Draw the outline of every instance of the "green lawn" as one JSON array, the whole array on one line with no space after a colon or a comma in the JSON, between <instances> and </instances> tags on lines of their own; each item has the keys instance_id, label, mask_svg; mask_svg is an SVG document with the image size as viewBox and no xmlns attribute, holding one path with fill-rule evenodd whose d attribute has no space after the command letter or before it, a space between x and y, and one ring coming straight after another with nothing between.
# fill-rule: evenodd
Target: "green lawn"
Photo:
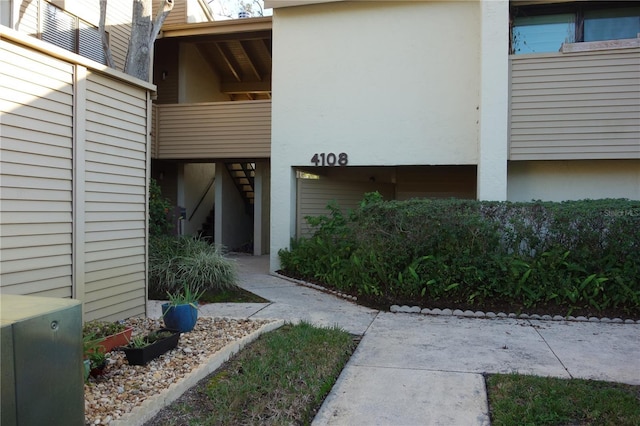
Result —
<instances>
[{"instance_id":1,"label":"green lawn","mask_svg":"<svg viewBox=\"0 0 640 426\"><path fill-rule=\"evenodd\" d=\"M533 426L550 425L590 425L635 426L640 425L640 386L634 386L600 381L573 379L572 380L511 374L507 375L495 374L487 377L487 387L492 425L497 426L515 425L520 426L529 425Z\"/></svg>"},{"instance_id":2,"label":"green lawn","mask_svg":"<svg viewBox=\"0 0 640 426\"><path fill-rule=\"evenodd\" d=\"M160 412L148 425L239 425L244 424L295 425L305 425L310 423L356 346L353 336L338 328L318 328L305 323L297 325L286 324L279 329L263 335L244 349L213 374L190 390L177 401Z\"/></svg>"}]
</instances>

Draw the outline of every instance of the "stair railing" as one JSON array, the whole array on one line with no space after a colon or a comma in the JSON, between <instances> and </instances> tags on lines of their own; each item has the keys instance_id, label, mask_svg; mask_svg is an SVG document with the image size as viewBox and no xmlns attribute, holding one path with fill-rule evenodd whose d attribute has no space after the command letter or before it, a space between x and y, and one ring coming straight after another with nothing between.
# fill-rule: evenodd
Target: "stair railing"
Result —
<instances>
[{"instance_id":1,"label":"stair railing","mask_svg":"<svg viewBox=\"0 0 640 426\"><path fill-rule=\"evenodd\" d=\"M196 206L193 210L191 214L188 219L190 221L198 210L200 206L204 200L207 194L213 185L215 181L215 175L211 180L202 194Z\"/></svg>"}]
</instances>

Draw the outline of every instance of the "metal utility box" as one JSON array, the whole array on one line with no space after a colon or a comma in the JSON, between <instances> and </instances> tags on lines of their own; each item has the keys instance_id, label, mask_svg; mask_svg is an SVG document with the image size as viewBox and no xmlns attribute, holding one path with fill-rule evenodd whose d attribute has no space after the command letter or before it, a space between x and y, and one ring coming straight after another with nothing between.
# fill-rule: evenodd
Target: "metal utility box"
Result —
<instances>
[{"instance_id":1,"label":"metal utility box","mask_svg":"<svg viewBox=\"0 0 640 426\"><path fill-rule=\"evenodd\" d=\"M18 425L22 426L39 425L84 425L84 391L82 353L82 333L81 304L78 300L30 296L0 295L0 338L1 406L0 425L5 426Z\"/></svg>"}]
</instances>

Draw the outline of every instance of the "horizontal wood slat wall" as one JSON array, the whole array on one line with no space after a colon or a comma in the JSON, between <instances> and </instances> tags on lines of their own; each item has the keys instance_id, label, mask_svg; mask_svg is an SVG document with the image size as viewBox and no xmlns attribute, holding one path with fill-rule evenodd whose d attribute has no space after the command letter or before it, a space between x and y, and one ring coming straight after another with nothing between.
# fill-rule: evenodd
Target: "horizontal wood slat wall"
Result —
<instances>
[{"instance_id":1,"label":"horizontal wood slat wall","mask_svg":"<svg viewBox=\"0 0 640 426\"><path fill-rule=\"evenodd\" d=\"M261 100L259 101L202 103L194 104L167 104L157 105L157 144L156 159L214 159L237 158L269 158L271 141L271 100Z\"/></svg>"},{"instance_id":2,"label":"horizontal wood slat wall","mask_svg":"<svg viewBox=\"0 0 640 426\"><path fill-rule=\"evenodd\" d=\"M528 55L515 55L511 57L510 160L616 159L640 159L640 47L566 54L560 53Z\"/></svg>"},{"instance_id":3,"label":"horizontal wood slat wall","mask_svg":"<svg viewBox=\"0 0 640 426\"><path fill-rule=\"evenodd\" d=\"M84 301L84 319L121 319L146 313L146 282L148 106L146 83L134 83L130 77L97 70L75 63L72 57L56 59L45 44L1 30L0 35L0 102L2 139L0 146L0 292L4 293L76 298Z\"/></svg>"},{"instance_id":4,"label":"horizontal wood slat wall","mask_svg":"<svg viewBox=\"0 0 640 426\"><path fill-rule=\"evenodd\" d=\"M40 296L72 297L72 245L73 91L74 65L27 50L0 39L0 103L2 130L0 178L2 188L0 194L0 291L7 294L32 294Z\"/></svg>"},{"instance_id":5,"label":"horizontal wood slat wall","mask_svg":"<svg viewBox=\"0 0 640 426\"><path fill-rule=\"evenodd\" d=\"M91 72L87 77L85 212L85 315L87 319L108 317L115 318L145 314L145 292L144 284L146 243L144 236L146 227L146 143L147 107L145 91L132 91L128 84Z\"/></svg>"}]
</instances>

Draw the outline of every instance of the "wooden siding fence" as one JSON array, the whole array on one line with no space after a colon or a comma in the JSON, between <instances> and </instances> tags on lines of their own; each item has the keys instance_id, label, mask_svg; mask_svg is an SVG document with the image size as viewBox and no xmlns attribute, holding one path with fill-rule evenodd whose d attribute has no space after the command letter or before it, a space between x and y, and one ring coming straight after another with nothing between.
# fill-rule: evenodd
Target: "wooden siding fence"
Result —
<instances>
[{"instance_id":1,"label":"wooden siding fence","mask_svg":"<svg viewBox=\"0 0 640 426\"><path fill-rule=\"evenodd\" d=\"M204 159L269 158L271 142L271 100L259 100L258 101L218 102L190 104L163 104L155 106L156 113L155 122L156 139L152 142L155 146L153 152L156 159Z\"/></svg>"},{"instance_id":2,"label":"wooden siding fence","mask_svg":"<svg viewBox=\"0 0 640 426\"><path fill-rule=\"evenodd\" d=\"M582 52L527 55L516 55L511 57L510 160L618 159L640 159L640 48L629 48Z\"/></svg>"},{"instance_id":3,"label":"wooden siding fence","mask_svg":"<svg viewBox=\"0 0 640 426\"><path fill-rule=\"evenodd\" d=\"M0 28L0 103L1 107L0 206L0 293L76 298L84 301L84 319L121 319L146 313L147 155L151 85L103 68L92 62L11 30Z\"/></svg>"}]
</instances>

